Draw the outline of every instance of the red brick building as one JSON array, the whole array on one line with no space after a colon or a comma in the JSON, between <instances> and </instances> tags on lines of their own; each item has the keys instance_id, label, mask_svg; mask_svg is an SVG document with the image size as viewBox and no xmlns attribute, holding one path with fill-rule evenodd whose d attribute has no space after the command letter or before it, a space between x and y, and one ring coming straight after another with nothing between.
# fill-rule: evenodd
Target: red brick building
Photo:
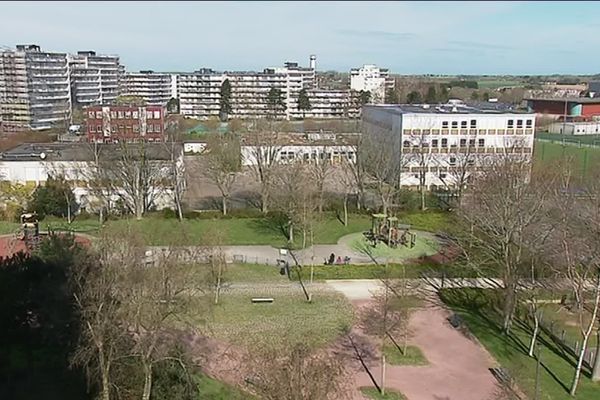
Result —
<instances>
[{"instance_id":1,"label":"red brick building","mask_svg":"<svg viewBox=\"0 0 600 400\"><path fill-rule=\"evenodd\" d=\"M166 137L164 129L165 127L165 108L160 106L107 105L109 106L91 106L86 109L86 126L88 141L92 142L113 143L121 141L134 142L144 141L153 142L158 142L165 141Z\"/></svg>"},{"instance_id":2,"label":"red brick building","mask_svg":"<svg viewBox=\"0 0 600 400\"><path fill-rule=\"evenodd\" d=\"M592 117L600 115L600 98L590 98L582 97L580 98L537 98L527 99L528 107L531 112L543 115L553 116L560 120L566 117L567 120L590 120Z\"/></svg>"}]
</instances>

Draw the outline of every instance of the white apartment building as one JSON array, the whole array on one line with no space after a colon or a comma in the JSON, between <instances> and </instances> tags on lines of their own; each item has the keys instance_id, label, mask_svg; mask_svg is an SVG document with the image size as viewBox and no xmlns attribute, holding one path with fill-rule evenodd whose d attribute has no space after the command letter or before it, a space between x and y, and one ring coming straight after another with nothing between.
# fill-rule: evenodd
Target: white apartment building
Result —
<instances>
[{"instance_id":1,"label":"white apartment building","mask_svg":"<svg viewBox=\"0 0 600 400\"><path fill-rule=\"evenodd\" d=\"M36 130L47 129L59 124L68 124L71 114L71 98L68 61L66 53L43 52L38 45L17 45L15 50L10 49L0 50L0 119L3 130L14 130L30 128Z\"/></svg>"},{"instance_id":2,"label":"white apartment building","mask_svg":"<svg viewBox=\"0 0 600 400\"><path fill-rule=\"evenodd\" d=\"M121 67L119 57L114 55L98 55L93 51L81 51L74 55L69 55L69 62L70 72L72 101L73 105L83 106L109 104L113 103L119 94L119 90L121 77Z\"/></svg>"},{"instance_id":3,"label":"white apartment building","mask_svg":"<svg viewBox=\"0 0 600 400\"><path fill-rule=\"evenodd\" d=\"M149 105L166 105L169 100L173 97L177 97L177 85L173 81L177 82L177 75L162 73L156 73L153 71L141 71L139 72L133 72L125 73L122 84L122 95L127 96L134 96L142 98Z\"/></svg>"},{"instance_id":4,"label":"white apartment building","mask_svg":"<svg viewBox=\"0 0 600 400\"><path fill-rule=\"evenodd\" d=\"M363 134L371 136L378 143L397 153L397 160L401 169L401 186L415 187L419 185L421 173L425 173L426 186L446 186L454 180L456 170L463 160L476 167L484 166L500 154L517 154L530 159L533 151L535 123L535 114L518 112L507 106L497 103L481 103L468 105L456 100L450 100L448 104L436 106L430 105L364 106L362 114Z\"/></svg>"},{"instance_id":5,"label":"white apartment building","mask_svg":"<svg viewBox=\"0 0 600 400\"><path fill-rule=\"evenodd\" d=\"M220 106L220 97L221 85L226 78L225 74L216 72L210 69L203 69L190 73L179 74L177 78L177 93L180 103L180 113L183 115L203 119L219 116Z\"/></svg>"},{"instance_id":6,"label":"white apartment building","mask_svg":"<svg viewBox=\"0 0 600 400\"><path fill-rule=\"evenodd\" d=\"M298 110L298 94L295 94L291 107L288 111L289 117L294 119L309 118L343 118L354 117L358 112L358 105L352 101L351 94L349 90L322 89L317 88L307 90L307 94L312 108L308 111Z\"/></svg>"},{"instance_id":7,"label":"white apartment building","mask_svg":"<svg viewBox=\"0 0 600 400\"><path fill-rule=\"evenodd\" d=\"M311 55L309 67L301 67L295 62L286 62L283 67L276 67L271 69L276 73L286 75L286 84L285 88L286 102L286 117L288 120L297 108L297 100L299 92L303 89L313 89L316 85L316 72L314 66L316 66L316 56Z\"/></svg>"},{"instance_id":8,"label":"white apartment building","mask_svg":"<svg viewBox=\"0 0 600 400\"><path fill-rule=\"evenodd\" d=\"M388 69L380 68L372 64L367 64L360 68L354 68L350 70L350 89L360 92L361 91L369 91L371 94L371 103L376 104L383 104L385 99L385 94L386 90L394 89L394 79L390 77Z\"/></svg>"}]
</instances>

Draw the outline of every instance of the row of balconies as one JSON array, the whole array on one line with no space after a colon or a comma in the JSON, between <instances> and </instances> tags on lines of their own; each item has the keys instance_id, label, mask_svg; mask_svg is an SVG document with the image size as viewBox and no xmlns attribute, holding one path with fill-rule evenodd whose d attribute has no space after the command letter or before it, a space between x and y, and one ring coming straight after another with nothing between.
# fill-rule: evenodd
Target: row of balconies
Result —
<instances>
[{"instance_id":1,"label":"row of balconies","mask_svg":"<svg viewBox=\"0 0 600 400\"><path fill-rule=\"evenodd\" d=\"M476 134L483 135L487 134L490 135L516 135L533 134L533 128L528 128L526 129L430 129L403 129L403 135L440 135L472 135Z\"/></svg>"}]
</instances>

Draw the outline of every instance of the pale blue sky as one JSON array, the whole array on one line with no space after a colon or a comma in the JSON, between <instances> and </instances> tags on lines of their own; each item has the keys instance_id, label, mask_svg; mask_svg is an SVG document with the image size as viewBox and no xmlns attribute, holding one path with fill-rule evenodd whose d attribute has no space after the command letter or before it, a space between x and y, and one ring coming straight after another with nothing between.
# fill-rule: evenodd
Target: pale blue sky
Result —
<instances>
[{"instance_id":1,"label":"pale blue sky","mask_svg":"<svg viewBox=\"0 0 600 400\"><path fill-rule=\"evenodd\" d=\"M560 2L210 2L62 2L0 3L0 46L14 47L17 43L37 43L47 50L72 52L91 49L104 53L119 54L128 70L150 69L176 71L192 71L202 66L220 70L260 69L280 65L287 60L308 64L309 54L317 54L318 70L336 69L342 71L367 63L373 63L390 68L393 73L501 74L600 73L600 2Z\"/></svg>"}]
</instances>

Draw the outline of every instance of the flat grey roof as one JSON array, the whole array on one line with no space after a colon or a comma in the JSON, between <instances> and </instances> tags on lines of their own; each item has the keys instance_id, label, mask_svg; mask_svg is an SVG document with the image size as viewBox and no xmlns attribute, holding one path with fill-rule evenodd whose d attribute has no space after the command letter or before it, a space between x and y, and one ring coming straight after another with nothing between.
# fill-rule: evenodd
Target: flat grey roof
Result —
<instances>
[{"instance_id":1,"label":"flat grey roof","mask_svg":"<svg viewBox=\"0 0 600 400\"><path fill-rule=\"evenodd\" d=\"M592 98L588 97L569 97L545 98L534 97L530 98L526 98L523 100L532 101L537 101L558 102L563 103L567 102L578 103L586 104L586 103L590 104L595 104L600 103L600 97L596 97Z\"/></svg>"},{"instance_id":2,"label":"flat grey roof","mask_svg":"<svg viewBox=\"0 0 600 400\"><path fill-rule=\"evenodd\" d=\"M443 104L409 104L387 105L365 105L366 108L382 109L394 114L408 114L412 113L431 114L508 114L524 114L528 111L520 110L511 104L491 102L469 102L471 103Z\"/></svg>"},{"instance_id":3,"label":"flat grey roof","mask_svg":"<svg viewBox=\"0 0 600 400\"><path fill-rule=\"evenodd\" d=\"M94 161L94 145L90 143L85 143L77 142L75 143L27 143L21 144L0 154L0 161L38 161L42 159L41 154L44 153L44 161ZM124 150L131 153L131 157L134 158L140 154L142 144L129 143L127 144L98 144L97 147L101 160L118 160ZM170 160L169 147L163 143L144 143L146 157L152 160Z\"/></svg>"}]
</instances>

